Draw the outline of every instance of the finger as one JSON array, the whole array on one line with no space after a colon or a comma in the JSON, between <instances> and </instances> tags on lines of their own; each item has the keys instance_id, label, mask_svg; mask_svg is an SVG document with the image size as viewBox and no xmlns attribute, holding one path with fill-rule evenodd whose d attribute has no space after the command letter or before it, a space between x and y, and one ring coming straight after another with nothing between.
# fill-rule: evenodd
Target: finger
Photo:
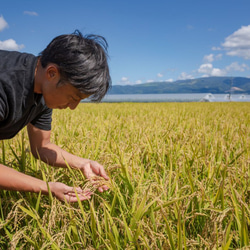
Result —
<instances>
[{"instance_id":1,"label":"finger","mask_svg":"<svg viewBox=\"0 0 250 250\"><path fill-rule=\"evenodd\" d=\"M87 164L86 164L83 170L83 172L86 178L89 179L90 179L96 175L94 174L92 169L89 163Z\"/></svg>"},{"instance_id":2,"label":"finger","mask_svg":"<svg viewBox=\"0 0 250 250\"><path fill-rule=\"evenodd\" d=\"M107 180L109 180L109 178L105 171L103 166L97 162L91 162L91 164L93 171L94 172L98 175L101 176Z\"/></svg>"},{"instance_id":3,"label":"finger","mask_svg":"<svg viewBox=\"0 0 250 250\"><path fill-rule=\"evenodd\" d=\"M76 197L69 196L71 197L67 197L66 200L71 203L78 202L78 199L79 197L80 202L81 201L88 200L92 197L90 196L82 196L78 197L78 198Z\"/></svg>"},{"instance_id":4,"label":"finger","mask_svg":"<svg viewBox=\"0 0 250 250\"><path fill-rule=\"evenodd\" d=\"M88 200L91 199L91 195L93 195L91 193L81 194L77 194L77 195L72 193L71 193L69 194L68 194L64 196L68 202L77 202L79 198L80 201ZM78 196L78 199L77 197Z\"/></svg>"},{"instance_id":5,"label":"finger","mask_svg":"<svg viewBox=\"0 0 250 250\"><path fill-rule=\"evenodd\" d=\"M90 182L94 188L99 190L100 192L108 190L110 188L106 185L104 184L106 183L100 183L103 182L103 181L99 179L93 178L94 179L90 179Z\"/></svg>"},{"instance_id":6,"label":"finger","mask_svg":"<svg viewBox=\"0 0 250 250\"><path fill-rule=\"evenodd\" d=\"M102 184L97 180L90 180L91 183L94 188L101 192L108 190L109 188L107 185L103 184Z\"/></svg>"},{"instance_id":7,"label":"finger","mask_svg":"<svg viewBox=\"0 0 250 250\"><path fill-rule=\"evenodd\" d=\"M64 193L68 194L75 193L75 192L80 193L84 192L83 191L81 188L77 187L68 187L68 190Z\"/></svg>"},{"instance_id":8,"label":"finger","mask_svg":"<svg viewBox=\"0 0 250 250\"><path fill-rule=\"evenodd\" d=\"M98 188L99 193L100 192L106 191L110 188L108 186L104 185Z\"/></svg>"},{"instance_id":9,"label":"finger","mask_svg":"<svg viewBox=\"0 0 250 250\"><path fill-rule=\"evenodd\" d=\"M90 196L94 194L92 193L88 192L90 193L78 194L80 193L69 193L64 196L73 197L78 197L76 196L81 197L92 197Z\"/></svg>"},{"instance_id":10,"label":"finger","mask_svg":"<svg viewBox=\"0 0 250 250\"><path fill-rule=\"evenodd\" d=\"M103 188L106 192L109 188L108 186L104 185Z\"/></svg>"},{"instance_id":11,"label":"finger","mask_svg":"<svg viewBox=\"0 0 250 250\"><path fill-rule=\"evenodd\" d=\"M91 197L91 195L95 194L91 191L87 191L79 195L84 196Z\"/></svg>"},{"instance_id":12,"label":"finger","mask_svg":"<svg viewBox=\"0 0 250 250\"><path fill-rule=\"evenodd\" d=\"M105 171L103 167L101 168L100 169L100 177L101 175L104 179L109 180L109 178Z\"/></svg>"},{"instance_id":13,"label":"finger","mask_svg":"<svg viewBox=\"0 0 250 250\"><path fill-rule=\"evenodd\" d=\"M65 192L65 194L72 197L76 197L76 193L80 198L80 196L87 197L92 197L90 196L94 194L93 193L92 191L88 189L83 191L80 187L77 188L73 187L71 188L70 189L66 194Z\"/></svg>"}]
</instances>

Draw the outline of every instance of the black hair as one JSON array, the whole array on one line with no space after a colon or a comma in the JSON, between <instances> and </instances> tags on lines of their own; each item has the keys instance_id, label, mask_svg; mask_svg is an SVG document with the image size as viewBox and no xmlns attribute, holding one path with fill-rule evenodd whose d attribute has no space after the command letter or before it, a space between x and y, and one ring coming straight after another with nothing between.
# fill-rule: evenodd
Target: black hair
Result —
<instances>
[{"instance_id":1,"label":"black hair","mask_svg":"<svg viewBox=\"0 0 250 250\"><path fill-rule=\"evenodd\" d=\"M76 30L73 34L65 35L61 35L54 38L46 48L39 54L42 67L45 68L49 63L53 63L58 66L61 77L60 84L68 82L78 89L82 94L90 95L90 100L98 102L104 97L111 85L111 79L107 62L108 56L107 52L108 44L104 37L92 34L90 35L83 36L80 31Z\"/></svg>"}]
</instances>

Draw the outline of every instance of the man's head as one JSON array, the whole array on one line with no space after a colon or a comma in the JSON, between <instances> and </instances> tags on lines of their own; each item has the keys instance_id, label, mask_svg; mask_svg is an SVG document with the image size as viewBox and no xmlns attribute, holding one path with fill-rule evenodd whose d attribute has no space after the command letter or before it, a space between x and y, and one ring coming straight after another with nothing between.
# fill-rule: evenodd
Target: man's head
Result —
<instances>
[{"instance_id":1,"label":"man's head","mask_svg":"<svg viewBox=\"0 0 250 250\"><path fill-rule=\"evenodd\" d=\"M53 39L46 49L39 54L42 67L45 68L50 63L57 64L60 75L59 85L69 83L76 88L83 94L90 96L91 101L100 101L106 94L111 84L111 80L107 60L107 49L108 45L104 37L94 35L90 35L83 37L79 31L77 31L72 34L59 36Z\"/></svg>"}]
</instances>

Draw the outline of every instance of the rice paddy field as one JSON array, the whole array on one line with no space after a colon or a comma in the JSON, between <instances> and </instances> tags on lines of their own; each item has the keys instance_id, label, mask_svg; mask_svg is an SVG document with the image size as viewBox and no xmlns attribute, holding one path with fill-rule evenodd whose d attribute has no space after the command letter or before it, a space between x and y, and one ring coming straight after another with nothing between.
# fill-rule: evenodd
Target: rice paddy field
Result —
<instances>
[{"instance_id":1,"label":"rice paddy field","mask_svg":"<svg viewBox=\"0 0 250 250\"><path fill-rule=\"evenodd\" d=\"M250 103L103 103L99 104L83 103L76 110L54 111L53 118L52 140L66 150L82 157L95 160L104 165L111 180L106 184L111 188L104 193L95 192L90 200L71 204L63 203L50 196L0 190L0 249L146 249L250 249ZM51 167L31 156L25 129L12 140L0 142L0 162L25 173L48 181L58 181L84 188L90 185L83 175L75 170Z\"/></svg>"}]
</instances>

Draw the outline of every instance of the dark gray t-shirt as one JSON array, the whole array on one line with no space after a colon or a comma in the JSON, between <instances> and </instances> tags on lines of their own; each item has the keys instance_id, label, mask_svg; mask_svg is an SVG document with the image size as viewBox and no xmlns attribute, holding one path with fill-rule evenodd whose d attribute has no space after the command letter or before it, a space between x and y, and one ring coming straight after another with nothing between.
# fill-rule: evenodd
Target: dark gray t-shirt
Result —
<instances>
[{"instance_id":1,"label":"dark gray t-shirt","mask_svg":"<svg viewBox=\"0 0 250 250\"><path fill-rule=\"evenodd\" d=\"M0 139L9 139L13 137L24 127L29 123L42 130L51 130L52 110L47 107L41 94L34 93L34 74L38 58L33 55L25 53L5 51L0 50Z\"/></svg>"}]
</instances>

